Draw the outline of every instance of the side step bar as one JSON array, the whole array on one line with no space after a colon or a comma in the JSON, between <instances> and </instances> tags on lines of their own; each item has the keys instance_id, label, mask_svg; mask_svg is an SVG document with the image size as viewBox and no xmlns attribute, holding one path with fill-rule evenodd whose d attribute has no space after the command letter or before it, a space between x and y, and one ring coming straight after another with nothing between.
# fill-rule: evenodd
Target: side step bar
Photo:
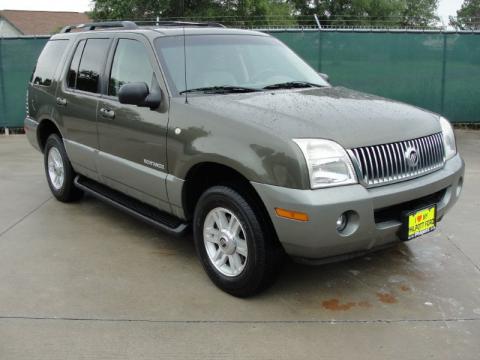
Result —
<instances>
[{"instance_id":1,"label":"side step bar","mask_svg":"<svg viewBox=\"0 0 480 360\"><path fill-rule=\"evenodd\" d=\"M103 201L108 203L121 210L163 231L176 236L181 236L187 233L188 229L188 224L176 217L137 200L129 196L119 192L97 182L79 175L78 174L74 181L76 187Z\"/></svg>"}]
</instances>

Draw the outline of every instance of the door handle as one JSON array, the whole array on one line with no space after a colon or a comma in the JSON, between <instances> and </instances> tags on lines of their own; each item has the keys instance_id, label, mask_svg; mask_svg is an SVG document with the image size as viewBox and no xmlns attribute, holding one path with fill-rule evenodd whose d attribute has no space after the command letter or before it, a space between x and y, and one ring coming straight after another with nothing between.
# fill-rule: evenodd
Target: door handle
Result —
<instances>
[{"instance_id":1,"label":"door handle","mask_svg":"<svg viewBox=\"0 0 480 360\"><path fill-rule=\"evenodd\" d=\"M115 112L112 110L104 108L101 108L100 111L102 117L110 119L114 119L115 115Z\"/></svg>"},{"instance_id":2,"label":"door handle","mask_svg":"<svg viewBox=\"0 0 480 360\"><path fill-rule=\"evenodd\" d=\"M62 106L66 106L67 102L67 100L65 98L57 97L56 100L57 105Z\"/></svg>"}]
</instances>

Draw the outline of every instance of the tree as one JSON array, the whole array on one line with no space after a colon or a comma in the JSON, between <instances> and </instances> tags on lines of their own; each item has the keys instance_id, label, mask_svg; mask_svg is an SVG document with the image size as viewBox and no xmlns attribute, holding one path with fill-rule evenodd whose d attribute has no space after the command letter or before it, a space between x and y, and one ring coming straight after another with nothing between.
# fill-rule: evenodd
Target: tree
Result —
<instances>
[{"instance_id":1,"label":"tree","mask_svg":"<svg viewBox=\"0 0 480 360\"><path fill-rule=\"evenodd\" d=\"M341 26L370 26L393 27L399 26L406 27L428 26L433 24L438 18L435 14L438 7L438 0L322 0L293 0L297 14L307 15L318 14L320 20L323 25Z\"/></svg>"},{"instance_id":2,"label":"tree","mask_svg":"<svg viewBox=\"0 0 480 360\"><path fill-rule=\"evenodd\" d=\"M90 15L93 19L98 20L130 19L142 19L151 18L160 15L160 16L168 9L169 1L167 0L96 0L94 3L94 8Z\"/></svg>"},{"instance_id":3,"label":"tree","mask_svg":"<svg viewBox=\"0 0 480 360\"><path fill-rule=\"evenodd\" d=\"M458 29L469 30L480 30L480 0L464 0L464 1L461 7L457 12L457 18L450 17L450 24Z\"/></svg>"},{"instance_id":4,"label":"tree","mask_svg":"<svg viewBox=\"0 0 480 360\"><path fill-rule=\"evenodd\" d=\"M293 8L290 3L290 1L282 0L232 0L230 1L222 1L221 13L225 15L223 22L227 24L251 26L260 25L276 25L278 21L282 21L282 26L289 22L293 21L292 12L293 14Z\"/></svg>"},{"instance_id":5,"label":"tree","mask_svg":"<svg viewBox=\"0 0 480 360\"><path fill-rule=\"evenodd\" d=\"M94 8L92 12L92 17L97 20L114 19L153 19L158 16L164 18L185 18L195 20L205 19L219 21L232 26L279 25L286 25L296 21L302 24L303 20L307 19L310 25L314 25L313 14L318 14L322 25L345 26L380 26L385 27L408 26L429 26L438 18L434 15L438 5L438 0L94 0Z\"/></svg>"},{"instance_id":6,"label":"tree","mask_svg":"<svg viewBox=\"0 0 480 360\"><path fill-rule=\"evenodd\" d=\"M274 21L274 17L279 17L291 18L293 8L288 0L283 0L96 0L91 15L96 20L119 19L132 19L136 20L147 19L154 19L158 16L162 18L184 18L196 20L204 19L229 22L233 25L244 25L267 24Z\"/></svg>"},{"instance_id":7,"label":"tree","mask_svg":"<svg viewBox=\"0 0 480 360\"><path fill-rule=\"evenodd\" d=\"M425 27L432 26L439 21L439 17L435 14L438 8L438 0L405 0L402 5L401 16L402 20L401 25L405 27Z\"/></svg>"}]
</instances>

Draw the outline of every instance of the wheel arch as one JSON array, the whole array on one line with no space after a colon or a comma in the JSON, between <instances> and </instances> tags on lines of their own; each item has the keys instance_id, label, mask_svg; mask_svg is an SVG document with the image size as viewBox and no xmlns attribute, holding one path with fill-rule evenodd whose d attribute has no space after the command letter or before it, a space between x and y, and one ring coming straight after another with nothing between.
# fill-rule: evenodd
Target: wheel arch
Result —
<instances>
[{"instance_id":1,"label":"wheel arch","mask_svg":"<svg viewBox=\"0 0 480 360\"><path fill-rule=\"evenodd\" d=\"M63 140L63 135L60 130L59 126L50 118L45 118L39 121L37 132L37 141L41 152L43 152L48 138L51 134L57 134Z\"/></svg>"},{"instance_id":2,"label":"wheel arch","mask_svg":"<svg viewBox=\"0 0 480 360\"><path fill-rule=\"evenodd\" d=\"M262 212L262 214L269 223L273 232L275 232L272 222L264 203L261 199L259 195L246 176L241 173L237 170L233 168L223 164L215 162L202 162L196 164L190 168L186 175L184 184L182 190L182 203L185 215L188 220L192 219L196 204L204 191L213 186L222 185L231 187L249 200L254 202Z\"/></svg>"}]
</instances>

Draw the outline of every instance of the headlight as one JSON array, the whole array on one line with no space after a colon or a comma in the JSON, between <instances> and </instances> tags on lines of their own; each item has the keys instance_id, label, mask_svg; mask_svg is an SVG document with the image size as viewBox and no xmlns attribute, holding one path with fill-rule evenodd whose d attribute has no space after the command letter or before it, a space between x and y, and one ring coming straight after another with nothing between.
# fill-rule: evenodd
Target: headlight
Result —
<instances>
[{"instance_id":1,"label":"headlight","mask_svg":"<svg viewBox=\"0 0 480 360\"><path fill-rule=\"evenodd\" d=\"M357 179L355 173L352 163L346 151L338 144L330 140L314 139L292 139L301 149L306 160L309 172L311 188L318 188L352 184L357 183Z\"/></svg>"},{"instance_id":2,"label":"headlight","mask_svg":"<svg viewBox=\"0 0 480 360\"><path fill-rule=\"evenodd\" d=\"M446 160L448 160L455 156L456 152L456 145L454 132L452 127L449 121L442 117L440 117L440 123L442 130L444 147L445 149L445 156Z\"/></svg>"}]
</instances>

